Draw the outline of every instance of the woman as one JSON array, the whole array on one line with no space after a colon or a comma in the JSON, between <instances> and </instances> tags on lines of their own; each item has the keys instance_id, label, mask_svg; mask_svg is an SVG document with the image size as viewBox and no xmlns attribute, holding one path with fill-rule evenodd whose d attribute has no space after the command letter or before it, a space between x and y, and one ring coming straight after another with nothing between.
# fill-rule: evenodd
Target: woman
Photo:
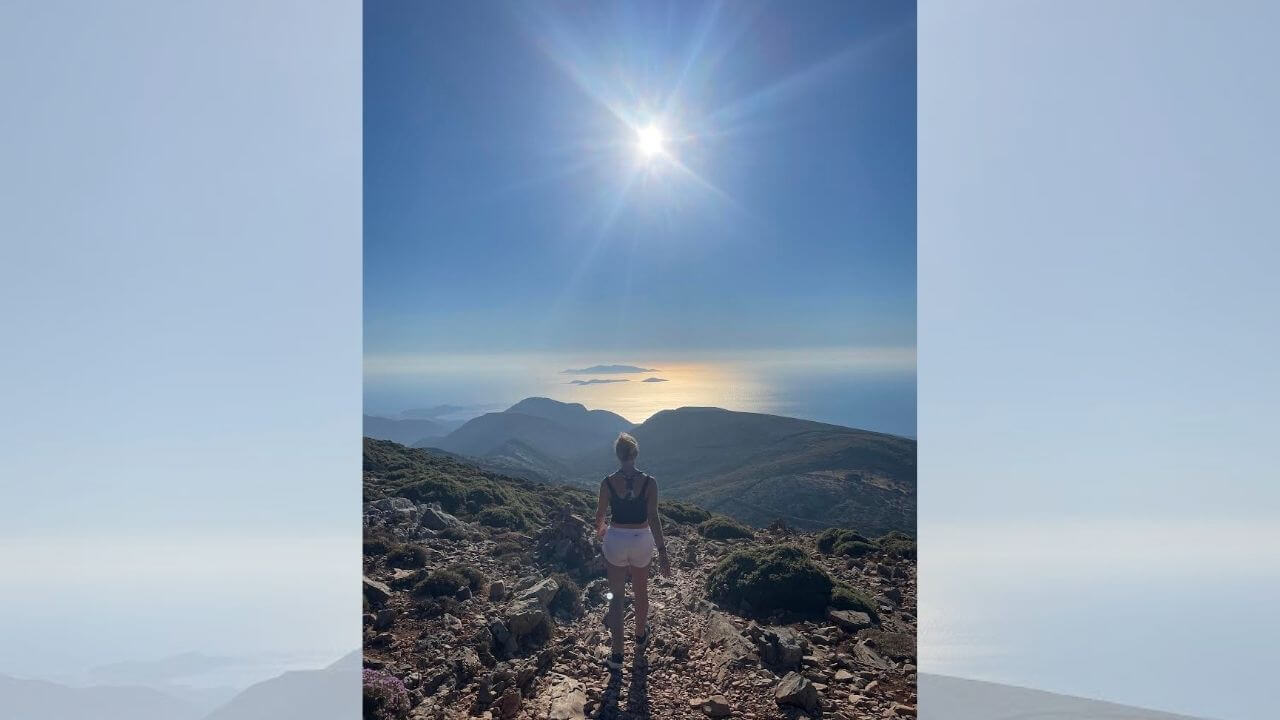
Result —
<instances>
[{"instance_id":1,"label":"woman","mask_svg":"<svg viewBox=\"0 0 1280 720\"><path fill-rule=\"evenodd\" d=\"M600 488L596 518L596 531L603 541L602 549L606 564L607 577L612 596L605 622L612 634L612 654L607 664L614 669L621 669L623 660L623 595L626 579L630 576L635 596L635 641L638 649L643 647L648 639L647 617L648 605L647 585L649 566L656 545L661 572L670 575L670 566L660 521L657 514L658 490L656 480L635 468L639 444L630 434L620 433L615 445L615 450L621 469L603 480ZM612 513L606 530L605 520L606 509Z\"/></svg>"}]
</instances>

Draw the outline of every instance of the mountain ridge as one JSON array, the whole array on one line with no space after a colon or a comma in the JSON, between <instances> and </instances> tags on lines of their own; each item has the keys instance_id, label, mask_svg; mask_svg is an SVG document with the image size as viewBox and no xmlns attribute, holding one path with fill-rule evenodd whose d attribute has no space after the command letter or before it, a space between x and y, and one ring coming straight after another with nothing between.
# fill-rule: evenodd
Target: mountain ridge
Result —
<instances>
[{"instance_id":1,"label":"mountain ridge","mask_svg":"<svg viewBox=\"0 0 1280 720\"><path fill-rule=\"evenodd\" d=\"M475 418L446 437L434 440L428 446L461 455L484 467L537 480L568 483L594 491L601 478L617 469L612 444L618 432L630 432L641 443L640 468L658 478L666 497L691 501L758 527L782 516L804 528L846 527L874 533L895 530L914 534L916 497L915 439L799 418L705 406L687 406L662 410L637 425L616 414L541 397L522 400L507 410Z\"/></svg>"}]
</instances>

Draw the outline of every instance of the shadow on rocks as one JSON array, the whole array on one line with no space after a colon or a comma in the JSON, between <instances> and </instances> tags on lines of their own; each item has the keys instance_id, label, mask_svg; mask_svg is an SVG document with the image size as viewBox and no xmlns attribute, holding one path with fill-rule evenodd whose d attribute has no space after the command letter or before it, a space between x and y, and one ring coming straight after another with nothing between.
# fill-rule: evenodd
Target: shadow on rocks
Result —
<instances>
[{"instance_id":1,"label":"shadow on rocks","mask_svg":"<svg viewBox=\"0 0 1280 720\"><path fill-rule=\"evenodd\" d=\"M592 716L596 720L616 720L623 717L633 720L646 720L651 717L647 689L648 665L642 649L638 649L631 668L625 712L619 711L619 701L622 689L623 675L622 670L610 670L610 681L602 692L600 705Z\"/></svg>"}]
</instances>

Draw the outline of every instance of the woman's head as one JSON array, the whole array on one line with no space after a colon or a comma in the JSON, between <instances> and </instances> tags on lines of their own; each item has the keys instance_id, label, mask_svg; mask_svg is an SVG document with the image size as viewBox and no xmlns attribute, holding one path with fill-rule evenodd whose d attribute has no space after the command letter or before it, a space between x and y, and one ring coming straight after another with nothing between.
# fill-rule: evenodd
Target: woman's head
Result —
<instances>
[{"instance_id":1,"label":"woman's head","mask_svg":"<svg viewBox=\"0 0 1280 720\"><path fill-rule=\"evenodd\" d=\"M615 452L619 461L623 463L634 462L638 454L638 443L634 437L624 432L619 434L615 444Z\"/></svg>"}]
</instances>

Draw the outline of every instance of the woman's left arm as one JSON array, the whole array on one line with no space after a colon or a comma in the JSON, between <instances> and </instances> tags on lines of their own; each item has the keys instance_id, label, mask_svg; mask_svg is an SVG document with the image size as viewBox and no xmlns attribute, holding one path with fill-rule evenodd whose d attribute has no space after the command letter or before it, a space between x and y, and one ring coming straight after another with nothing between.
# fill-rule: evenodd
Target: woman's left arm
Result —
<instances>
[{"instance_id":1,"label":"woman's left arm","mask_svg":"<svg viewBox=\"0 0 1280 720\"><path fill-rule=\"evenodd\" d=\"M661 520L658 513L658 490L656 481L651 481L647 500L649 524L658 550L659 556L660 569L664 575L670 575L670 565L664 536L663 536Z\"/></svg>"}]
</instances>

